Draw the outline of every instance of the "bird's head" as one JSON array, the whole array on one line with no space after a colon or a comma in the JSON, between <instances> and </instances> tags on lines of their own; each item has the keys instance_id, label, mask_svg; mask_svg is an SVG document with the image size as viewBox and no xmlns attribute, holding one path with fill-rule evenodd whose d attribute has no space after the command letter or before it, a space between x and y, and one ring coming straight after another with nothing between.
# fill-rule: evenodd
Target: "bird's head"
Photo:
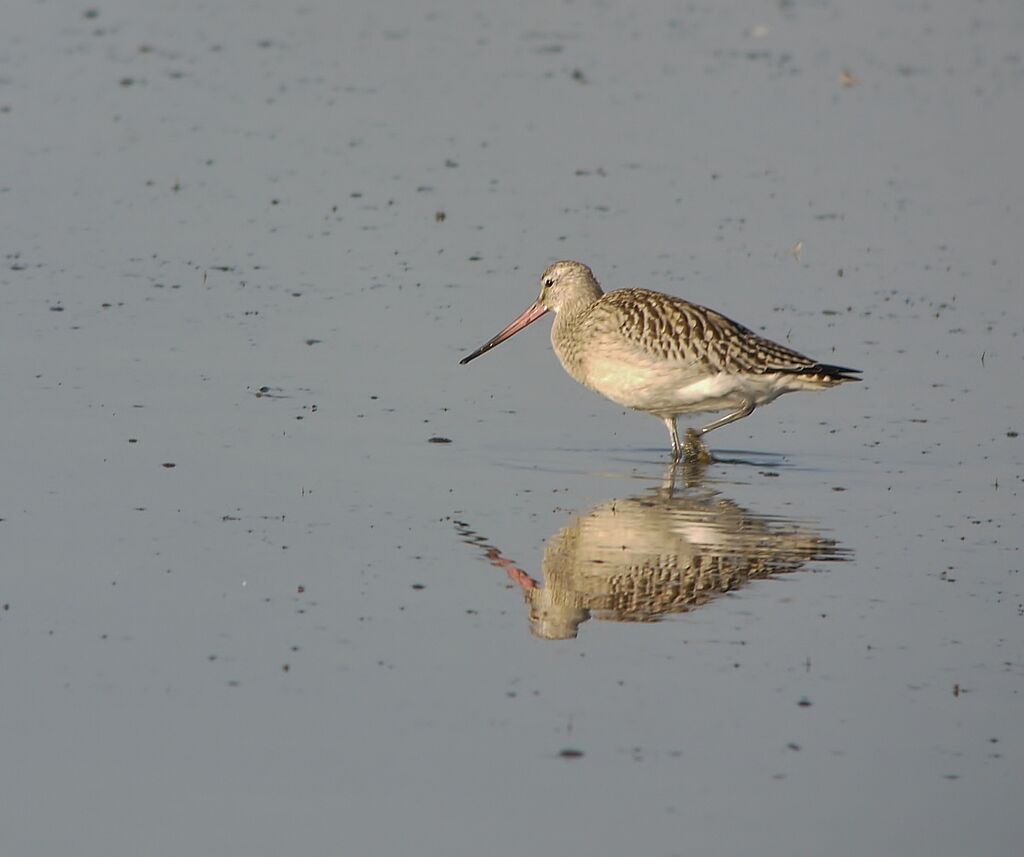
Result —
<instances>
[{"instance_id":1,"label":"bird's head","mask_svg":"<svg viewBox=\"0 0 1024 857\"><path fill-rule=\"evenodd\" d=\"M568 305L583 301L589 304L601 296L601 289L589 267L577 261L563 260L554 263L547 268L541 278L541 288L537 303L546 310L557 313Z\"/></svg>"}]
</instances>

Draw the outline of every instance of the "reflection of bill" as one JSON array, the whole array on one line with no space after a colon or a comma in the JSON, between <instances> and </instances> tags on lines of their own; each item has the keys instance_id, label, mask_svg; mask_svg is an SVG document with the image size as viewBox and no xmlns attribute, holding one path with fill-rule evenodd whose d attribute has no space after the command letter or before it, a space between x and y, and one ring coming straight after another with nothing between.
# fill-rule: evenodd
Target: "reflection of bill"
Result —
<instances>
[{"instance_id":1,"label":"reflection of bill","mask_svg":"<svg viewBox=\"0 0 1024 857\"><path fill-rule=\"evenodd\" d=\"M548 542L543 561L543 586L461 522L455 524L466 542L483 549L489 561L523 589L532 633L545 639L576 638L580 624L592 617L615 621L650 622L703 605L720 594L741 588L747 581L800 570L808 563L849 559L849 552L821 535L812 523L748 512L714 492L702 489L673 492L671 468L664 487L650 495L607 501L574 518Z\"/></svg>"}]
</instances>

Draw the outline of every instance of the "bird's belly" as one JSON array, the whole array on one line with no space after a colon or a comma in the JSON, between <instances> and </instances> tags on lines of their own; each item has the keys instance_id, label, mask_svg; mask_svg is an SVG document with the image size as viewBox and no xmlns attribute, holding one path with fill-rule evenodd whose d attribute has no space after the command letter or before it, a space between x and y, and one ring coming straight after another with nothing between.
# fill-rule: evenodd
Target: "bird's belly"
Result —
<instances>
[{"instance_id":1,"label":"bird's belly","mask_svg":"<svg viewBox=\"0 0 1024 857\"><path fill-rule=\"evenodd\" d=\"M708 374L701 366L660 365L656 364L642 365L615 360L600 359L591 361L585 377L577 380L622 406L660 416L672 416L689 413L741 408L747 401L759 406L769 402L785 391L777 375L745 375L722 373Z\"/></svg>"}]
</instances>

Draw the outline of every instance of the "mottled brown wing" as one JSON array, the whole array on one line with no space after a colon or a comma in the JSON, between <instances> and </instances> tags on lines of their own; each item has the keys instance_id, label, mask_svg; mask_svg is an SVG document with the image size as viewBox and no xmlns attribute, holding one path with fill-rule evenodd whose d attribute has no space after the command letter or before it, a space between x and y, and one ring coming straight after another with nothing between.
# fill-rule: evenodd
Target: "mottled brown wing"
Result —
<instances>
[{"instance_id":1,"label":"mottled brown wing","mask_svg":"<svg viewBox=\"0 0 1024 857\"><path fill-rule=\"evenodd\" d=\"M606 341L613 340L619 348L631 350L636 356L651 360L677 362L682 366L700 365L710 371L759 374L770 372L810 373L824 367L802 354L761 337L742 325L713 310L665 294L639 289L623 289L607 293L589 309L586 324L592 334Z\"/></svg>"}]
</instances>

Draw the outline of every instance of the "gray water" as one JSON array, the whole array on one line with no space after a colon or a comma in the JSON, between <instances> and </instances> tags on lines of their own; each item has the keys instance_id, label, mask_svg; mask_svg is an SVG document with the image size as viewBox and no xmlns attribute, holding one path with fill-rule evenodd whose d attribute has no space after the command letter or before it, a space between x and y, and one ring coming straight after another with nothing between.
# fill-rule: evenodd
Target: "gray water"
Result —
<instances>
[{"instance_id":1,"label":"gray water","mask_svg":"<svg viewBox=\"0 0 1024 857\"><path fill-rule=\"evenodd\" d=\"M883 2L549 3L211 2L73 4L11 0L0 27L0 374L5 392L0 593L0 822L4 855L598 855L1016 855L1021 845L1024 657L1022 554L1024 311L1024 8L1017 2ZM716 463L671 474L664 426L579 388L556 364L543 321L466 368L457 362L535 299L539 274L558 257L586 261L606 287L647 286L703 303L816 358L863 369L864 383L785 399L709 436Z\"/></svg>"}]
</instances>

